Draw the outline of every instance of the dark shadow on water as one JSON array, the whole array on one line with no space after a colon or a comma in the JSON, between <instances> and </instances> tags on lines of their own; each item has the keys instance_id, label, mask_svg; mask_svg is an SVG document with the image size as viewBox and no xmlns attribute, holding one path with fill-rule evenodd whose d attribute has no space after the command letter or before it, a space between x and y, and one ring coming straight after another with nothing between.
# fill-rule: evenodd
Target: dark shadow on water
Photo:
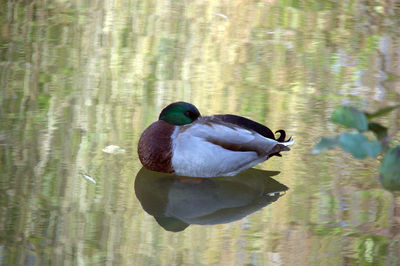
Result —
<instances>
[{"instance_id":1,"label":"dark shadow on water","mask_svg":"<svg viewBox=\"0 0 400 266\"><path fill-rule=\"evenodd\" d=\"M176 232L186 229L190 224L209 225L228 223L238 220L278 200L288 188L270 177L281 173L277 171L266 171L255 169L249 169L233 177L199 178L193 178L179 177L175 175L155 172L142 168L138 173L135 182L135 193L145 211L154 217L159 224L166 230Z\"/></svg>"}]
</instances>

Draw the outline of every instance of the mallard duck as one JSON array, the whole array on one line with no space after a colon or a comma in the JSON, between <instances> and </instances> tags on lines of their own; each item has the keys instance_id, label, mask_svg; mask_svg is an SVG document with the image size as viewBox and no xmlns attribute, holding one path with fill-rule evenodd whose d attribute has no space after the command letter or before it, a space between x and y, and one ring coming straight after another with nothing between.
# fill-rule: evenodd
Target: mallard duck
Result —
<instances>
[{"instance_id":1,"label":"mallard duck","mask_svg":"<svg viewBox=\"0 0 400 266\"><path fill-rule=\"evenodd\" d=\"M240 172L268 159L273 156L281 156L280 152L290 150L288 146L294 144L292 138L285 140L286 134L284 130L279 130L275 133L280 133L279 138L275 138L274 133L267 127L246 118L229 114L222 115L202 116L194 105L184 102L175 102L164 108L159 116L159 120L150 125L141 135L138 145L138 155L143 166L153 171L171 173L182 176L199 177L233 176Z\"/></svg>"}]
</instances>

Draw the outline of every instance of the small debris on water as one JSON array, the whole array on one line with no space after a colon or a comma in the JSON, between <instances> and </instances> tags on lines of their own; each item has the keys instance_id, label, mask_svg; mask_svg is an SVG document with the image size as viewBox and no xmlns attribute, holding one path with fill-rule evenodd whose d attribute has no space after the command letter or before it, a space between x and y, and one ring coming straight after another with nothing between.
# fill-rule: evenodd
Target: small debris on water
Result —
<instances>
[{"instance_id":1,"label":"small debris on water","mask_svg":"<svg viewBox=\"0 0 400 266\"><path fill-rule=\"evenodd\" d=\"M225 19L226 20L228 20L228 17L225 15L221 13L216 13L214 14Z\"/></svg>"},{"instance_id":2,"label":"small debris on water","mask_svg":"<svg viewBox=\"0 0 400 266\"><path fill-rule=\"evenodd\" d=\"M102 149L103 152L111 154L122 154L126 152L125 150L120 147L116 145L110 145Z\"/></svg>"},{"instance_id":3,"label":"small debris on water","mask_svg":"<svg viewBox=\"0 0 400 266\"><path fill-rule=\"evenodd\" d=\"M86 174L82 173L81 173L84 178L95 184L96 184L96 182L93 178Z\"/></svg>"}]
</instances>

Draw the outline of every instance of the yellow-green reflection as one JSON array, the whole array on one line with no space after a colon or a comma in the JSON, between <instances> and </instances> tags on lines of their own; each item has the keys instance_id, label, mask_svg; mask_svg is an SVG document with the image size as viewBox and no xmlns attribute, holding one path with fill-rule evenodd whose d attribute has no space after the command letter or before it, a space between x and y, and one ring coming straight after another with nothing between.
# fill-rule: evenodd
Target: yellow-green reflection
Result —
<instances>
[{"instance_id":1,"label":"yellow-green reflection","mask_svg":"<svg viewBox=\"0 0 400 266\"><path fill-rule=\"evenodd\" d=\"M249 169L233 177L199 178L179 177L169 174L158 173L142 168L136 176L135 185L135 189L136 195L145 211L153 216L162 227L169 231L182 231L191 224L208 225L222 224L232 222L240 219L276 201L288 188L270 177L279 174L278 172Z\"/></svg>"},{"instance_id":2,"label":"yellow-green reflection","mask_svg":"<svg viewBox=\"0 0 400 266\"><path fill-rule=\"evenodd\" d=\"M329 120L332 110L345 101L370 112L399 102L399 7L396 1L349 0L339 1L310 0L260 1L237 0L229 1L163 1L159 0L75 1L8 1L0 3L0 264L11 265L95 265L104 264L127 265L244 265L398 265L400 200L379 186L376 160L358 161L336 150L314 157L309 153L321 136L335 135L338 130ZM273 204L236 222L211 226L190 226L178 234L165 231L141 207L134 194L134 177L141 167L136 154L137 142L142 131L157 118L162 107L179 99L195 104L203 114L232 113L247 117L275 129L283 128L297 140L293 149L281 158L273 158L259 165L260 169L282 171L277 180L291 188L286 195ZM385 127L398 128L400 113L394 112L380 121ZM105 153L103 148L115 144L127 152L119 154ZM83 173L96 180L96 184L85 179Z\"/></svg>"}]
</instances>

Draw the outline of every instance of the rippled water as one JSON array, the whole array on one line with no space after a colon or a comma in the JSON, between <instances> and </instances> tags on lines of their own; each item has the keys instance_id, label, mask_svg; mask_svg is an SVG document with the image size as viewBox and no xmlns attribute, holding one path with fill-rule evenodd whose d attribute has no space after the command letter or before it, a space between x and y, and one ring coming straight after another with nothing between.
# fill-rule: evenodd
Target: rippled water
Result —
<instances>
[{"instance_id":1,"label":"rippled water","mask_svg":"<svg viewBox=\"0 0 400 266\"><path fill-rule=\"evenodd\" d=\"M0 265L214 265L399 265L400 200L382 188L378 179L378 159L359 161L338 150L311 156L311 150L320 137L336 134L341 129L329 121L332 110L344 102L370 111L399 102L400 84L399 5L394 1L207 1L4 1L0 8ZM236 177L204 180L174 179L142 169L136 151L141 132L158 117L160 110L169 103L182 100L195 104L203 115L230 113L241 115L267 125L274 130L282 128L295 137L296 142L292 150ZM400 127L400 112L392 112L380 121L390 128Z\"/></svg>"}]
</instances>

